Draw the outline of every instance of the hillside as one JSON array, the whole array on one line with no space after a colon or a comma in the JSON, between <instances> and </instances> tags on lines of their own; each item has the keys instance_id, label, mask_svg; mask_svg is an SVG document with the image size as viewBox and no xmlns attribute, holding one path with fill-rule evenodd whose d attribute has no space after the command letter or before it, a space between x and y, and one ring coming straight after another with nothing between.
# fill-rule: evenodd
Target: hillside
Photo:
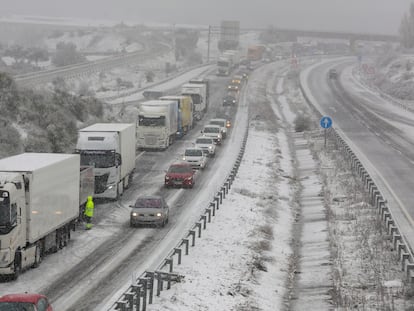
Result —
<instances>
[{"instance_id":1,"label":"hillside","mask_svg":"<svg viewBox=\"0 0 414 311\"><path fill-rule=\"evenodd\" d=\"M110 107L105 107L105 104L94 98L76 96L60 90L53 93L44 93L31 90L23 90L18 88L15 82L8 74L0 72L0 106L2 113L0 117L0 122L2 129L0 133L0 158L24 152L73 152L77 138L77 129L85 125L102 121L109 121L104 112Z\"/></svg>"}]
</instances>

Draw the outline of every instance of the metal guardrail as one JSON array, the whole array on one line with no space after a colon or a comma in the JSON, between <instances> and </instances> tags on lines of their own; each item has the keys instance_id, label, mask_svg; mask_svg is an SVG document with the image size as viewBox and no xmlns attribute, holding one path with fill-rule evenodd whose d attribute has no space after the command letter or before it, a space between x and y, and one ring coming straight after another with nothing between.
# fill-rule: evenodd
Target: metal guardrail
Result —
<instances>
[{"instance_id":1,"label":"metal guardrail","mask_svg":"<svg viewBox=\"0 0 414 311\"><path fill-rule=\"evenodd\" d=\"M369 203L376 208L378 213L382 220L387 232L391 239L393 250L397 251L398 257L401 264L401 268L405 273L407 281L411 284L414 284L414 257L412 249L398 226L391 208L389 207L386 199L377 186L367 170L351 148L346 142L344 138L332 127L328 132L328 137L334 140L344 157L350 165L351 170L355 172L361 180L369 196ZM301 83L300 84L300 88L303 95L308 104L312 107L315 113L321 117L321 113L317 109L307 95Z\"/></svg>"},{"instance_id":2,"label":"metal guardrail","mask_svg":"<svg viewBox=\"0 0 414 311\"><path fill-rule=\"evenodd\" d=\"M147 305L152 303L155 295L159 297L164 288L170 289L172 284L179 282L185 277L174 272L174 264L181 265L181 260L183 255L189 255L190 247L196 246L196 238L202 238L202 231L206 229L208 223L210 223L212 218L217 215L221 205L229 192L239 169L245 151L248 135L248 128L247 128L237 157L230 172L209 203L200 216L199 220L190 228L186 234L168 254L157 267L155 271L146 271L136 278L134 282L110 308L108 311L116 310L127 311L146 311Z\"/></svg>"}]
</instances>

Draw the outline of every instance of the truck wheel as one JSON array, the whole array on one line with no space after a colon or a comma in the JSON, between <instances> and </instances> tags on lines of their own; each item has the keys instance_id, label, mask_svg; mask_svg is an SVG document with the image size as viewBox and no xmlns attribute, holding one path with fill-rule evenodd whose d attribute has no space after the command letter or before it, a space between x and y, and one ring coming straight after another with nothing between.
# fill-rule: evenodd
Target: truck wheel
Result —
<instances>
[{"instance_id":1,"label":"truck wheel","mask_svg":"<svg viewBox=\"0 0 414 311\"><path fill-rule=\"evenodd\" d=\"M13 281L14 280L18 280L17 279L21 272L21 254L16 252L13 267L14 265L14 272L12 276Z\"/></svg>"},{"instance_id":2,"label":"truck wheel","mask_svg":"<svg viewBox=\"0 0 414 311\"><path fill-rule=\"evenodd\" d=\"M35 251L35 261L32 267L35 268L37 268L40 264L42 260L42 252L40 243L37 243Z\"/></svg>"}]
</instances>

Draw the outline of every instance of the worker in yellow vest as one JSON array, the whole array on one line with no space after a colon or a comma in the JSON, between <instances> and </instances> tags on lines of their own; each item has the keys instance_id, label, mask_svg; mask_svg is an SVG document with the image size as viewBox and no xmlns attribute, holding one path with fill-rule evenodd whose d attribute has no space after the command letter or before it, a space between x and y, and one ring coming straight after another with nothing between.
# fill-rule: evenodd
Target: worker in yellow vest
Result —
<instances>
[{"instance_id":1,"label":"worker in yellow vest","mask_svg":"<svg viewBox=\"0 0 414 311\"><path fill-rule=\"evenodd\" d=\"M94 214L94 203L92 197L93 196L88 196L85 208L84 214L86 221L86 227L85 225L86 230L88 230L92 228L92 218Z\"/></svg>"}]
</instances>

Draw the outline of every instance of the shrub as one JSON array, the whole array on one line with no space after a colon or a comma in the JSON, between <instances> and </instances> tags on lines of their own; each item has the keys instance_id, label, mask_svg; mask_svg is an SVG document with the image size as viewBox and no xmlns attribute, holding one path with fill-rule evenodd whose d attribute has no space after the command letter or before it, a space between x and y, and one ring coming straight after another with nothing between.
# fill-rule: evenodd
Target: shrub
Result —
<instances>
[{"instance_id":1,"label":"shrub","mask_svg":"<svg viewBox=\"0 0 414 311\"><path fill-rule=\"evenodd\" d=\"M310 129L310 118L302 114L301 114L297 116L294 121L295 129L296 132L301 132L306 131Z\"/></svg>"}]
</instances>

